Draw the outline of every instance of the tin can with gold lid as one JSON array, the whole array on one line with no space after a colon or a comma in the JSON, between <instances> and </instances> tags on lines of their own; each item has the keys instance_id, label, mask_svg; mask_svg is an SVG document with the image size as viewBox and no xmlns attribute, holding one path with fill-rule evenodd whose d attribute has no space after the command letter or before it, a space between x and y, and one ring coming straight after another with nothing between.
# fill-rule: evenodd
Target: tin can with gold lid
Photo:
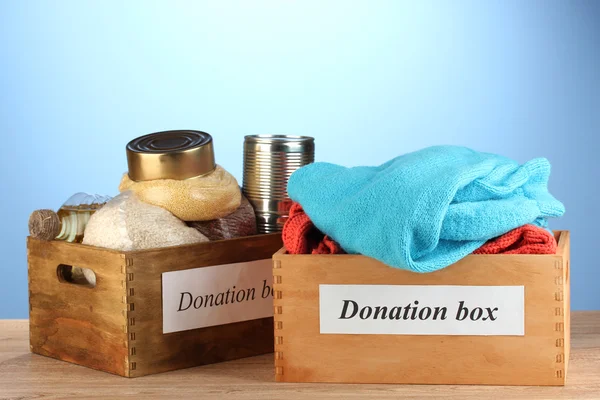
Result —
<instances>
[{"instance_id":1,"label":"tin can with gold lid","mask_svg":"<svg viewBox=\"0 0 600 400\"><path fill-rule=\"evenodd\" d=\"M128 173L131 180L136 181L147 181L161 179L168 179L183 180L206 175L214 171L216 167L213 145L213 140L210 134L204 132L191 130L174 130L153 133L139 137L129 142L126 147L128 166Z\"/></svg>"}]
</instances>

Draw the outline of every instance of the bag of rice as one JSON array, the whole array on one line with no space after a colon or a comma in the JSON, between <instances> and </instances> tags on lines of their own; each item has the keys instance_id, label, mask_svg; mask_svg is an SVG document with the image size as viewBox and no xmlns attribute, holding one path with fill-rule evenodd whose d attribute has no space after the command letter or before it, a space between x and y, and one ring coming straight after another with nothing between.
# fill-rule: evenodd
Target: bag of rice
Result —
<instances>
[{"instance_id":1,"label":"bag of rice","mask_svg":"<svg viewBox=\"0 0 600 400\"><path fill-rule=\"evenodd\" d=\"M83 244L124 251L129 251L189 244L208 241L207 237L196 230L187 226L180 220L165 209L140 201L132 191L125 191L108 202L91 216L84 233Z\"/></svg>"}]
</instances>

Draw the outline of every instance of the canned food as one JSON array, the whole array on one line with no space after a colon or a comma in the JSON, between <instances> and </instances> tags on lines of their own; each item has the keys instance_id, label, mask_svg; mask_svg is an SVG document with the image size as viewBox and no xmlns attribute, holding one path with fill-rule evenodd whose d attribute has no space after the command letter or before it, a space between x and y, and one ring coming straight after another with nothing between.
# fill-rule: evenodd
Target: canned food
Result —
<instances>
[{"instance_id":1,"label":"canned food","mask_svg":"<svg viewBox=\"0 0 600 400\"><path fill-rule=\"evenodd\" d=\"M292 203L287 194L287 186L288 180L292 173L302 166L314 162L314 138L305 136L273 135L251 135L245 137L244 148L243 192L253 206L257 217L257 227L259 233L271 233L281 231Z\"/></svg>"}]
</instances>

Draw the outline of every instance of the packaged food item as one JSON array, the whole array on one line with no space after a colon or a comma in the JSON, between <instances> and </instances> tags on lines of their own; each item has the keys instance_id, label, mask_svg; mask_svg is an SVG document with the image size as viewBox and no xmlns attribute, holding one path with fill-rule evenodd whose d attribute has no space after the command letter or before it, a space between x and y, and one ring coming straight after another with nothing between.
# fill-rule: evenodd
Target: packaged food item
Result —
<instances>
[{"instance_id":1,"label":"packaged food item","mask_svg":"<svg viewBox=\"0 0 600 400\"><path fill-rule=\"evenodd\" d=\"M240 206L241 198L241 192L235 178L221 167L217 166L213 172L205 176L183 180L165 179L135 182L125 173L119 187L120 192L128 190L135 192L140 200L150 204L164 208L183 221L203 221L217 219L232 213Z\"/></svg>"},{"instance_id":2,"label":"packaged food item","mask_svg":"<svg viewBox=\"0 0 600 400\"><path fill-rule=\"evenodd\" d=\"M70 197L56 212L46 209L34 211L30 216L29 221L29 232L31 237L43 240L63 240L69 242L82 243L85 228L92 214L102 207L112 197L108 196L95 195L79 192Z\"/></svg>"},{"instance_id":3,"label":"packaged food item","mask_svg":"<svg viewBox=\"0 0 600 400\"><path fill-rule=\"evenodd\" d=\"M109 196L93 195L81 192L79 192L70 197L59 209L57 212L47 209L37 210L32 213L29 219L29 232L31 237L43 240L63 240L69 242L82 243L85 229L92 215L112 198ZM87 285L91 287L95 287L96 279L94 272L88 269L77 266L68 266L68 268L63 269L62 274L63 278L69 281Z\"/></svg>"},{"instance_id":4,"label":"packaged food item","mask_svg":"<svg viewBox=\"0 0 600 400\"><path fill-rule=\"evenodd\" d=\"M235 212L224 217L218 219L207 221L199 221L187 222L188 226L192 227L200 232L207 237L210 241L229 239L254 235L258 232L254 210L248 199L242 196L241 205Z\"/></svg>"},{"instance_id":5,"label":"packaged food item","mask_svg":"<svg viewBox=\"0 0 600 400\"><path fill-rule=\"evenodd\" d=\"M117 196L107 203L91 217L85 231L83 243L90 245L124 251L129 251L174 246L209 241L206 237L195 229L186 226L184 222L178 219L165 209L140 201L132 191L125 191Z\"/></svg>"},{"instance_id":6,"label":"packaged food item","mask_svg":"<svg viewBox=\"0 0 600 400\"><path fill-rule=\"evenodd\" d=\"M212 138L209 134L197 131L166 131L146 135L131 141L127 146L128 172L123 176L119 188L121 192L128 190L134 192L141 201L164 208L183 221L206 221L222 218L236 211L241 204L241 191L235 178L223 168L215 163Z\"/></svg>"},{"instance_id":7,"label":"packaged food item","mask_svg":"<svg viewBox=\"0 0 600 400\"><path fill-rule=\"evenodd\" d=\"M313 162L315 147L314 138L306 136L274 135L251 135L245 137L243 161L243 192L255 209L259 233L271 233L281 231L287 219L292 202L287 192L287 183L292 173L303 166Z\"/></svg>"}]
</instances>

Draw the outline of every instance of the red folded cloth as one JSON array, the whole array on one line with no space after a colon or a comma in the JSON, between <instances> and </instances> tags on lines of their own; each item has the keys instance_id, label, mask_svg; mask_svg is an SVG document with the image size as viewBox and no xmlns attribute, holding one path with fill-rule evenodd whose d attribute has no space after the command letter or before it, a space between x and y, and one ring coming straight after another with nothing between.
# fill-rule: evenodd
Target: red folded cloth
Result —
<instances>
[{"instance_id":1,"label":"red folded cloth","mask_svg":"<svg viewBox=\"0 0 600 400\"><path fill-rule=\"evenodd\" d=\"M289 211L289 215L282 231L282 237L284 245L288 253L293 254L343 254L345 253L339 244L318 230L314 225L310 219L305 213L300 204L294 202Z\"/></svg>"},{"instance_id":2,"label":"red folded cloth","mask_svg":"<svg viewBox=\"0 0 600 400\"><path fill-rule=\"evenodd\" d=\"M282 237L284 245L288 253L293 254L346 254L339 244L316 228L299 203L293 203L289 211L289 216L283 228ZM473 253L476 254L555 254L557 249L557 243L553 235L545 229L534 225L524 225L487 242Z\"/></svg>"},{"instance_id":3,"label":"red folded cloth","mask_svg":"<svg viewBox=\"0 0 600 400\"><path fill-rule=\"evenodd\" d=\"M525 225L487 242L481 247L473 252L476 254L555 254L557 249L557 243L555 238L550 232L543 228L532 225Z\"/></svg>"}]
</instances>

